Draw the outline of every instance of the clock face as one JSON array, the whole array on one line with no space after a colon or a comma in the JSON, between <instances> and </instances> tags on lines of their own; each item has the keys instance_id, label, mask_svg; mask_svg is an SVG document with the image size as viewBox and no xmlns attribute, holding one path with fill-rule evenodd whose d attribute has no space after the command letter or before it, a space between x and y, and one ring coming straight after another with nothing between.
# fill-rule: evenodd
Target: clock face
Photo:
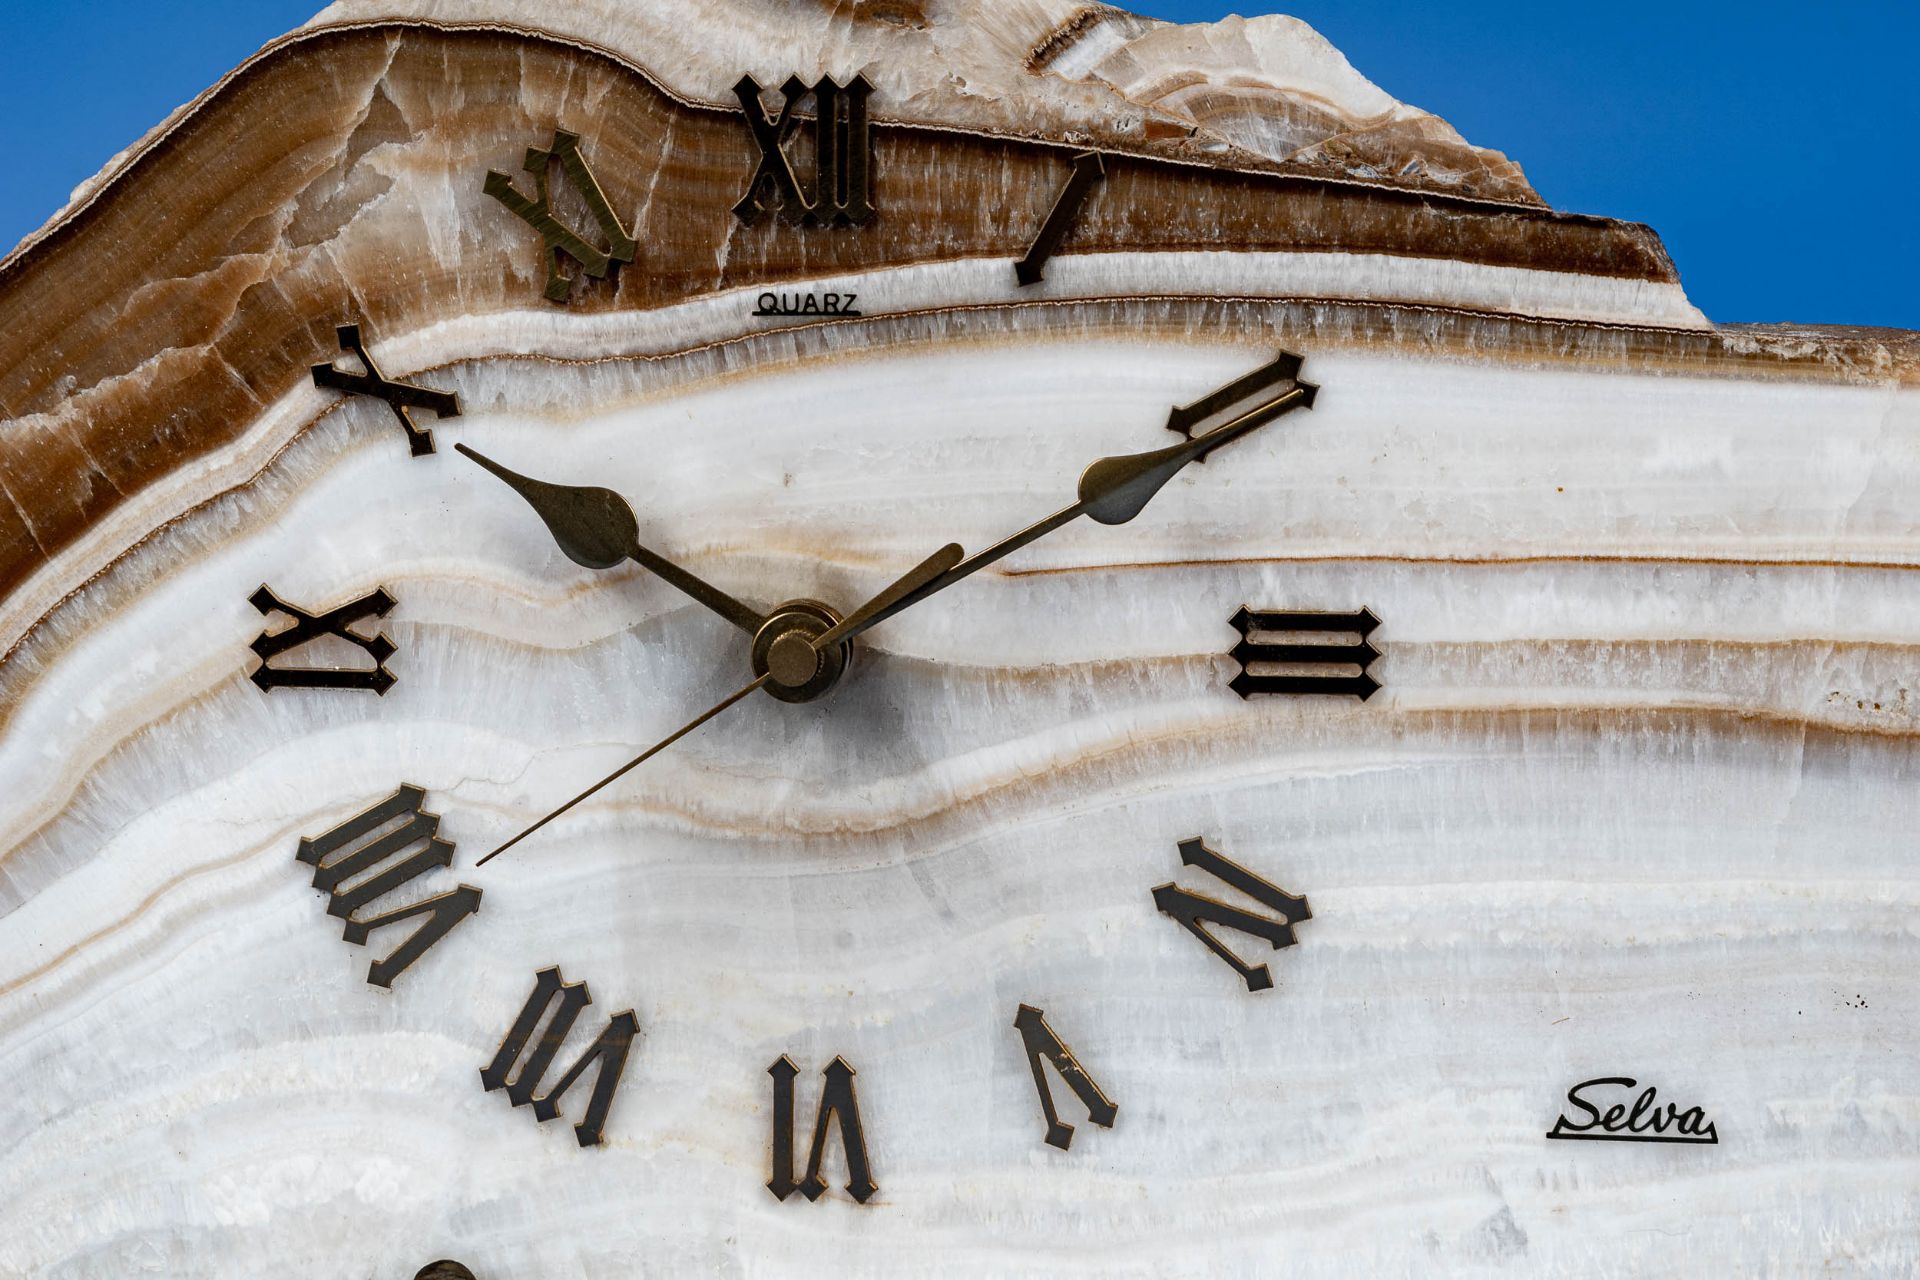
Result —
<instances>
[{"instance_id":1,"label":"clock face","mask_svg":"<svg viewBox=\"0 0 1920 1280\"><path fill-rule=\"evenodd\" d=\"M1682 1227L1745 1272L1821 1257L1910 1258L1916 1031L1908 958L1914 821L1911 350L1890 339L1822 335L1779 346L1706 328L1639 231L1529 207L1222 165L903 124L894 72L848 60L781 82L758 63L722 100L690 104L578 47L420 26L295 40L209 100L178 146L202 156L261 115L261 83L301 84L299 56L391 60L356 161L341 161L337 282L314 253L278 248L290 310L248 301L250 417L169 437L161 379L116 410L95 387L78 433L128 416L149 467L100 510L64 503L53 408L19 421L7 491L45 497L38 552L7 561L0 1049L10 1069L0 1269L47 1275L534 1275L1269 1272L1661 1270ZM103 208L9 260L10 306L57 305L58 271L140 211L111 190ZM581 75L537 109L452 108L511 54ZM924 180L947 164L979 186L945 221ZM162 155L120 185L204 198Z\"/></svg>"}]
</instances>

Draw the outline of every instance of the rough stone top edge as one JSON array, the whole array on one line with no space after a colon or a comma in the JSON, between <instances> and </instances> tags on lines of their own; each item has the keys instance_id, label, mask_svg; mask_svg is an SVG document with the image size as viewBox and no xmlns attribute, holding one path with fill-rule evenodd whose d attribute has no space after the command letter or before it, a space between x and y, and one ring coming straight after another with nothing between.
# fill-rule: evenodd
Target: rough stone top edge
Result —
<instances>
[{"instance_id":1,"label":"rough stone top edge","mask_svg":"<svg viewBox=\"0 0 1920 1280\"><path fill-rule=\"evenodd\" d=\"M1542 206L1517 165L1498 152L1471 145L1440 117L1398 101L1360 74L1336 48L1305 23L1281 13L1183 26L1080 0L571 0L565 6L507 0L337 0L300 29L304 31L388 21L491 26L541 33L603 50L644 70L664 91L688 103L732 107L732 85L745 72L770 85L794 73L805 79L863 73L877 86L871 110L876 120L1112 148L1233 168L1257 168Z\"/></svg>"}]
</instances>

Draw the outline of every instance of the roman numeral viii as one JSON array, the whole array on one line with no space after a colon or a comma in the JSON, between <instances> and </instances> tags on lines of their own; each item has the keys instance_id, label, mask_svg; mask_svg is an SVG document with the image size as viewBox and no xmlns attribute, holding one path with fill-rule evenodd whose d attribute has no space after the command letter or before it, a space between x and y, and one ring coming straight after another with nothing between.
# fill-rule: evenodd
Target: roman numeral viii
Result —
<instances>
[{"instance_id":1,"label":"roman numeral viii","mask_svg":"<svg viewBox=\"0 0 1920 1280\"><path fill-rule=\"evenodd\" d=\"M535 987L489 1065L480 1071L484 1088L489 1092L504 1088L513 1107L531 1104L537 1121L544 1122L557 1117L561 1098L591 1065L598 1068L584 1118L574 1128L580 1146L600 1145L604 1126L633 1041L640 1027L631 1008L614 1015L595 1041L584 1050L554 1086L543 1094L537 1091L580 1013L592 1001L586 983L565 983L557 966L537 972Z\"/></svg>"},{"instance_id":2,"label":"roman numeral viii","mask_svg":"<svg viewBox=\"0 0 1920 1280\"><path fill-rule=\"evenodd\" d=\"M312 886L328 894L327 915L343 918L345 941L364 946L373 931L417 917L425 918L391 954L370 964L367 982L385 988L457 924L478 910L482 890L465 883L439 895L362 918L361 909L398 890L417 877L450 864L455 846L437 836L439 816L422 811L425 790L409 784L401 786L393 795L317 837L300 839L296 860L313 867Z\"/></svg>"},{"instance_id":3,"label":"roman numeral viii","mask_svg":"<svg viewBox=\"0 0 1920 1280\"><path fill-rule=\"evenodd\" d=\"M1290 894L1234 862L1207 848L1200 837L1180 841L1178 847L1183 865L1202 869L1275 912L1278 918L1270 918L1179 887L1169 881L1151 890L1154 903L1242 976L1250 993L1272 988L1273 980L1267 965L1250 966L1224 944L1205 926L1212 923L1267 940L1275 950L1296 944L1294 926L1312 917L1307 898Z\"/></svg>"}]
</instances>

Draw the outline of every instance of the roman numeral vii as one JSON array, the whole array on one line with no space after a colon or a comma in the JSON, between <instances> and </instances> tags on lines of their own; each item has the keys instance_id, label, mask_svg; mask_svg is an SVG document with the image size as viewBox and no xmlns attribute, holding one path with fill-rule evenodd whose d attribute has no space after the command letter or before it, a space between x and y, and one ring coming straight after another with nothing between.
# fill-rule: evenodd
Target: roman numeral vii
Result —
<instances>
[{"instance_id":1,"label":"roman numeral vii","mask_svg":"<svg viewBox=\"0 0 1920 1280\"><path fill-rule=\"evenodd\" d=\"M545 1122L558 1116L560 1100L589 1067L598 1066L584 1119L574 1127L579 1146L600 1145L604 1126L633 1041L640 1027L632 1009L615 1014L592 1044L585 1049L553 1087L540 1094L540 1087L581 1011L592 1001L586 983L565 983L557 966L538 971L534 988L489 1065L480 1071L484 1088L489 1092L504 1088L513 1107L531 1104L537 1121Z\"/></svg>"}]
</instances>

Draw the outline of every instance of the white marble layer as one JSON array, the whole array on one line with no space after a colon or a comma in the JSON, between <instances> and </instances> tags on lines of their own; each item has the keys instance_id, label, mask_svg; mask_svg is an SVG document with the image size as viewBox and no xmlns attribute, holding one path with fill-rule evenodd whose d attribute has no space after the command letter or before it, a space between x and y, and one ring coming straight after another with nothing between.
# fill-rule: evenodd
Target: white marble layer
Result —
<instances>
[{"instance_id":1,"label":"white marble layer","mask_svg":"<svg viewBox=\"0 0 1920 1280\"><path fill-rule=\"evenodd\" d=\"M271 423L192 479L209 499L79 593L9 664L0 761L0 1033L0 1273L45 1276L401 1275L445 1255L497 1277L725 1274L1650 1274L1719 1259L1734 1274L1910 1271L1920 1158L1915 671L1920 621L1910 522L1920 425L1911 391L1592 373L1354 351L1306 352L1321 400L1182 475L1130 526L1071 528L876 630L851 682L819 707L749 701L507 857L476 869L477 853L736 683L740 638L637 570L594 574L565 562L515 495L450 451L457 439L544 478L613 485L634 500L645 539L758 604L801 593L849 604L949 537L977 547L1064 502L1091 458L1165 443L1164 411L1268 358L1272 341L1012 335L995 342L912 344L707 372L698 355L587 364L488 359L439 371L468 404L431 459L410 461L382 405L351 402L266 462ZM293 861L294 844L408 779L426 786L484 907L385 994ZM481 1091L477 1075L542 965L555 963L644 1026L601 1151ZM258 582L317 605L387 584L399 682L386 697L259 692L245 678ZM1239 604L1376 610L1384 689L1370 701L1240 701L1224 689ZM1152 885L1209 886L1173 848L1192 834L1313 902L1298 948L1272 955L1277 989L1257 996L1152 906ZM785 1052L801 1064L803 1117L834 1053L855 1064L880 1196L806 1203L767 1195L768 1064ZM1617 1073L1713 1116L1714 1148L1547 1142L1568 1086ZM1048 1148L1011 1017L1035 1003L1121 1108L1111 1132L1080 1123L1069 1153ZM423 334L394 344L395 370L438 358ZM221 467L262 477L222 497Z\"/></svg>"}]
</instances>

